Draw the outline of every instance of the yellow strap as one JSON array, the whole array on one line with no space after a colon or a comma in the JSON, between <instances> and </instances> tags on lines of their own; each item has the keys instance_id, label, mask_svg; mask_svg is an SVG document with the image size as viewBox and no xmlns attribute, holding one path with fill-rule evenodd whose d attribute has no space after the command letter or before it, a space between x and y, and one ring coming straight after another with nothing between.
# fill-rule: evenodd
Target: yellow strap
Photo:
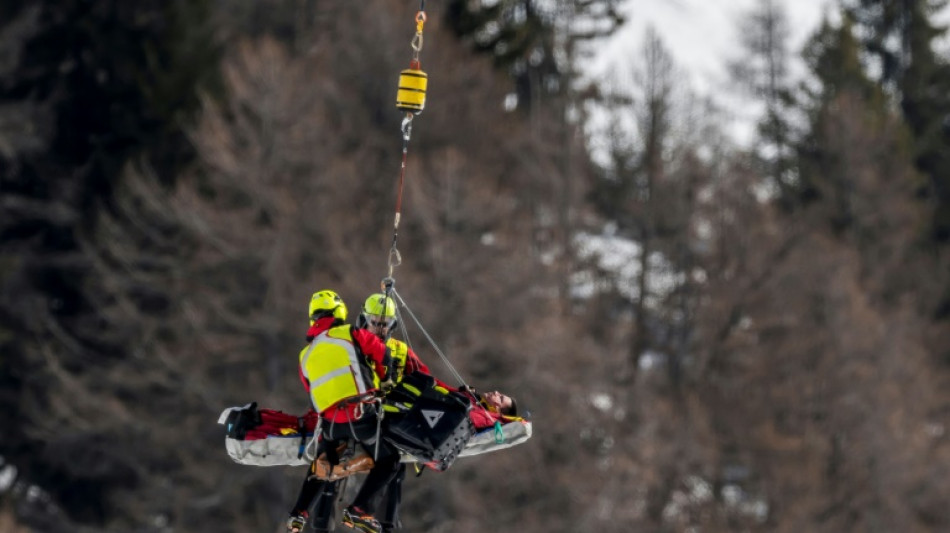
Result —
<instances>
[{"instance_id":1,"label":"yellow strap","mask_svg":"<svg viewBox=\"0 0 950 533\"><path fill-rule=\"evenodd\" d=\"M422 33L424 24L426 20L426 16L423 11L419 11L416 16L417 28L417 33Z\"/></svg>"}]
</instances>

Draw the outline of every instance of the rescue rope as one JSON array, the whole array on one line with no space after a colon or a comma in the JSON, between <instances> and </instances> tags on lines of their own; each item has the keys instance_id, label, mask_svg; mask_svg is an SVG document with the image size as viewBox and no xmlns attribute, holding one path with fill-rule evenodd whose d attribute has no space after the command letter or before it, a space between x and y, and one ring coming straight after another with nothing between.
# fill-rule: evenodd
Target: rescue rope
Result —
<instances>
[{"instance_id":1,"label":"rescue rope","mask_svg":"<svg viewBox=\"0 0 950 533\"><path fill-rule=\"evenodd\" d=\"M308 461L313 462L318 455L319 450L320 434L321 436L323 416L317 417L317 420L312 437L305 447L304 455Z\"/></svg>"},{"instance_id":2,"label":"rescue rope","mask_svg":"<svg viewBox=\"0 0 950 533\"><path fill-rule=\"evenodd\" d=\"M400 294L393 288L392 293L398 301L401 306L397 306L397 315L402 315L399 312L399 307L404 308L419 329L456 379L461 386L468 386L464 380L422 325L402 298ZM405 329L404 334L405 337Z\"/></svg>"}]
</instances>

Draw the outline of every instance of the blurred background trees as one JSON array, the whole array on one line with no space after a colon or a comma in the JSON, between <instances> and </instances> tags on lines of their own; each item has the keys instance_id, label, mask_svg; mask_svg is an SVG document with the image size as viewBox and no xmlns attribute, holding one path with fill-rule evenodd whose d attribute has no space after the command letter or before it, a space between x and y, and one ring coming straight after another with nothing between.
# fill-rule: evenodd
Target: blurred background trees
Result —
<instances>
[{"instance_id":1,"label":"blurred background trees","mask_svg":"<svg viewBox=\"0 0 950 533\"><path fill-rule=\"evenodd\" d=\"M734 73L764 111L753 147L736 146L723 131L724 112L692 94L657 34L611 78L581 84L588 44L622 24L617 1L552 2L520 1L429 3L422 63L430 78L427 107L415 122L404 193L396 287L470 384L514 393L536 423L534 439L506 452L461 460L447 473L407 481L403 519L408 530L473 532L517 528L522 531L934 531L948 528L950 283L946 244L947 60L933 46L944 30L931 19L940 2L851 2L819 28L803 54L811 76L802 86L789 79L784 12L767 0L741 21L747 58ZM217 0L200 2L6 2L0 12L0 404L0 529L114 531L278 530L302 480L303 469L240 467L226 458L216 417L223 408L253 402L293 413L307 409L294 358L303 339L305 302L314 290L333 287L355 309L386 273L401 144L393 99L398 72L407 65L415 4L388 0L350 2ZM410 341L438 376L450 377L420 333L410 328Z\"/></svg>"}]
</instances>

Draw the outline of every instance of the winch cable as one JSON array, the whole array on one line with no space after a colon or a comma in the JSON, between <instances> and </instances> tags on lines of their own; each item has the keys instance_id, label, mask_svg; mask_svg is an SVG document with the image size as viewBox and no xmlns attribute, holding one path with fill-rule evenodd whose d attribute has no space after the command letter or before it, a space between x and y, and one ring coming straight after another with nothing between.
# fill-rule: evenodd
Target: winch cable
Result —
<instances>
[{"instance_id":1,"label":"winch cable","mask_svg":"<svg viewBox=\"0 0 950 533\"><path fill-rule=\"evenodd\" d=\"M409 68L400 73L396 102L397 109L406 112L401 124L402 148L402 157L399 176L391 247L388 257L388 279L392 279L395 267L401 265L401 256L397 248L398 230L401 217L403 191L404 187L409 145L413 120L416 115L422 112L425 102L425 94L427 86L427 74L421 70L420 54L423 47L423 30L426 19L425 10L425 1L421 0L420 8L415 17L416 31L411 41L412 55Z\"/></svg>"},{"instance_id":2,"label":"winch cable","mask_svg":"<svg viewBox=\"0 0 950 533\"><path fill-rule=\"evenodd\" d=\"M423 31L426 20L425 9L425 0L420 0L420 10L415 14L416 31L411 41L412 57L408 68L400 73L396 102L397 109L406 112L400 126L402 138L402 157L398 182L392 240L387 262L388 274L381 282L381 288L387 300L395 296L399 303L396 307L397 319L407 344L411 348L407 329L400 313L400 308L404 308L461 386L466 386L464 380L406 304L394 287L395 283L394 272L396 267L400 265L402 260L397 245L399 224L401 219L403 191L404 187L409 146L413 120L424 108L428 77L421 67L420 54L423 47Z\"/></svg>"},{"instance_id":3,"label":"winch cable","mask_svg":"<svg viewBox=\"0 0 950 533\"><path fill-rule=\"evenodd\" d=\"M460 386L467 386L466 382L451 363L445 354L441 350L434 340L429 334L415 315L405 302L399 293L393 287L392 292L398 302L397 311L401 322L401 313L399 313L400 307L404 309L436 352L440 357L445 365L456 379Z\"/></svg>"}]
</instances>

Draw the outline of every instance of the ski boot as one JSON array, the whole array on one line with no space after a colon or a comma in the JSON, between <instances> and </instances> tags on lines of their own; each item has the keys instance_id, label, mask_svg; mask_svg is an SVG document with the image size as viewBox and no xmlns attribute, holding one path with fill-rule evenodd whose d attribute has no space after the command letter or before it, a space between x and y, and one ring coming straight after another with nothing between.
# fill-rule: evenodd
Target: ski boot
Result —
<instances>
[{"instance_id":1,"label":"ski boot","mask_svg":"<svg viewBox=\"0 0 950 533\"><path fill-rule=\"evenodd\" d=\"M359 530L365 533L382 533L382 527L378 521L370 514L354 506L351 506L344 509L342 515L342 522L345 526Z\"/></svg>"},{"instance_id":2,"label":"ski boot","mask_svg":"<svg viewBox=\"0 0 950 533\"><path fill-rule=\"evenodd\" d=\"M301 513L291 515L288 519L287 524L287 529L288 533L303 533L308 517L308 513L305 511L299 512Z\"/></svg>"}]
</instances>

